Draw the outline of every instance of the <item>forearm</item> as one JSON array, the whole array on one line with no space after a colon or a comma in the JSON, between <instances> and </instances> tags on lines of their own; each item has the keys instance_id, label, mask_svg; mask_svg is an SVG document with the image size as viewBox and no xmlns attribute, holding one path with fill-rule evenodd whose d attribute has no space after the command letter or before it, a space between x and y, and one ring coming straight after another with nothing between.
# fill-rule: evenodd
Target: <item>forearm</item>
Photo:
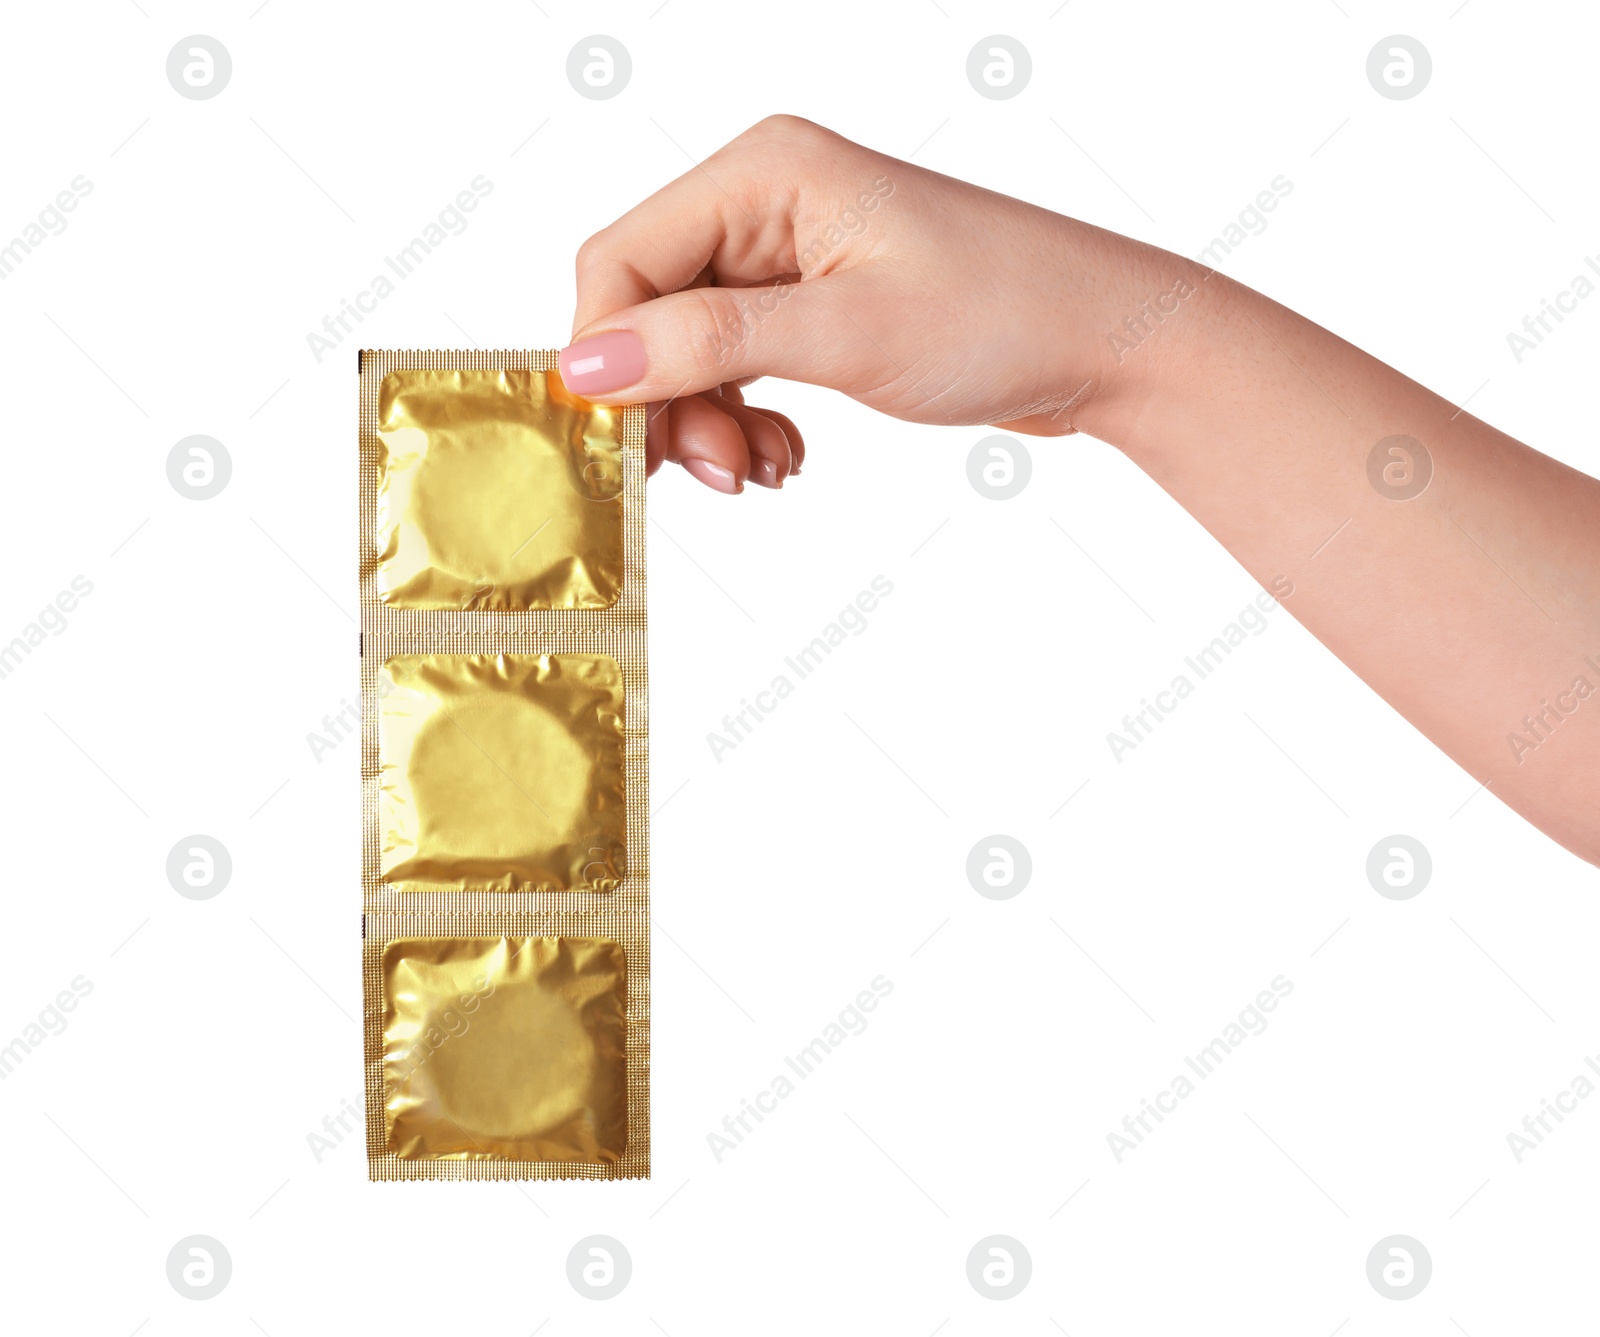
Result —
<instances>
[{"instance_id":1,"label":"forearm","mask_svg":"<svg viewBox=\"0 0 1600 1337\"><path fill-rule=\"evenodd\" d=\"M1318 326L1249 289L1169 256L1147 272L1191 276L1194 290L1131 348L1121 348L1105 396L1087 405L1076 424L1119 447L1210 531L1264 586L1283 575L1294 584L1285 606L1334 653L1468 772L1535 824L1589 861L1600 863L1600 483L1511 439ZM1369 457L1380 440L1413 437L1432 459L1428 486L1409 499L1404 460L1393 456L1389 480L1369 481Z\"/></svg>"}]
</instances>

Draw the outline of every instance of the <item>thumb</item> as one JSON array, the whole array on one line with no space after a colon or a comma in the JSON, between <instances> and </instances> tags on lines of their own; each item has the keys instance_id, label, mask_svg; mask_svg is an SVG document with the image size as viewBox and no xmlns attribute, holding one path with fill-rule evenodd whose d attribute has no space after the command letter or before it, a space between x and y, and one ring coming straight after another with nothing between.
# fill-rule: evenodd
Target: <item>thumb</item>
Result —
<instances>
[{"instance_id":1,"label":"thumb","mask_svg":"<svg viewBox=\"0 0 1600 1337\"><path fill-rule=\"evenodd\" d=\"M681 291L611 313L585 329L560 353L559 368L563 383L577 394L614 403L662 401L711 390L725 383L768 375L841 389L858 374L862 351L873 348L864 331L853 338L840 337L856 321L848 314L859 290L852 274L835 274L809 281L749 288L700 287Z\"/></svg>"}]
</instances>

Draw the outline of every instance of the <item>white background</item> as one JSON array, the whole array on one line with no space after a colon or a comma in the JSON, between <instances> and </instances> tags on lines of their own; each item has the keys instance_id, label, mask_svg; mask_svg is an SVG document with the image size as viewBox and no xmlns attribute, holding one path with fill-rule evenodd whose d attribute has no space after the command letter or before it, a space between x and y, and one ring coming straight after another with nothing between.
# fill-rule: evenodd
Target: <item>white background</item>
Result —
<instances>
[{"instance_id":1,"label":"white background","mask_svg":"<svg viewBox=\"0 0 1600 1337\"><path fill-rule=\"evenodd\" d=\"M1514 1333L1591 1322L1600 1099L1589 1099L1519 1165L1505 1138L1600 1053L1596 871L1550 844L1425 741L1280 610L1139 749L1116 762L1105 738L1258 592L1201 528L1110 448L1084 438L1032 443L1033 481L1014 501L987 501L967 483L966 454L984 430L913 428L801 386L758 387L807 431L805 474L782 491L722 497L671 471L650 487L654 954L654 1179L622 1184L369 1185L359 1135L314 1159L307 1136L361 1095L357 747L313 759L305 737L356 692L356 347L559 346L570 328L573 252L582 239L769 111L799 112L887 152L1194 255L1281 173L1295 188L1225 267L1555 457L1600 471L1590 397L1600 301L1517 364L1504 337L1600 248L1591 142L1597 19L1588 6L1285 0L1219 5L877 3L834 6L527 4L102 3L7 7L0 63L7 142L0 239L13 237L80 173L93 192L0 286L5 462L1 642L82 574L94 591L0 687L6 749L6 924L0 1044L18 1034L78 975L94 992L0 1084L6 1328L81 1333L499 1332L1029 1332ZM868 623L745 742L715 761L706 737L880 573L895 587ZM1119 1165L1106 1138L1279 974L1295 987L1257 1035ZM479 173L493 194L338 350L318 363L306 338ZM719 1164L706 1139L879 974L894 991L855 1035ZM1366 82L1367 51L1392 32L1423 41L1435 74L1414 101L1385 101ZM585 101L565 79L567 51L597 31L627 45L634 78L613 101ZM627 1245L633 1282L603 1305L576 1295L564 1272L573 1242L599 1232ZM213 901L180 899L164 876L168 849L193 832L223 841L235 872ZM1007 102L978 97L964 75L968 50L996 31L1030 48L1032 84ZM167 51L194 32L226 44L234 74L215 100L185 101L165 79ZM1378 897L1364 874L1369 849L1400 832L1432 851L1433 881L1408 902ZM1021 1296L996 1304L967 1283L967 1251L990 1233L1021 1240L1035 1269ZM1025 843L1034 875L1014 900L983 900L966 881L968 850L994 832ZM224 1241L232 1282L206 1303L176 1295L164 1271L174 1241L199 1232ZM1435 1267L1425 1292L1396 1303L1367 1283L1368 1249L1395 1232L1422 1240ZM179 497L164 470L173 443L200 432L226 444L234 476L213 501Z\"/></svg>"}]
</instances>

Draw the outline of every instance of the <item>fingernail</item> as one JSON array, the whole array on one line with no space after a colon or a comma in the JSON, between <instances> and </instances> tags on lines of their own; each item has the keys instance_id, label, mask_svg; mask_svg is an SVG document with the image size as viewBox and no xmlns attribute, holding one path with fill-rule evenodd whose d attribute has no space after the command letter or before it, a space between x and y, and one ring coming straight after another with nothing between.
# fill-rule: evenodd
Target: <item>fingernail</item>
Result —
<instances>
[{"instance_id":1,"label":"fingernail","mask_svg":"<svg viewBox=\"0 0 1600 1337\"><path fill-rule=\"evenodd\" d=\"M776 489L781 488L782 484L776 464L769 460L759 459L752 462L749 478L751 482L767 488Z\"/></svg>"},{"instance_id":2,"label":"fingernail","mask_svg":"<svg viewBox=\"0 0 1600 1337\"><path fill-rule=\"evenodd\" d=\"M685 470L708 487L726 494L739 494L742 490L742 486L732 471L720 466L701 459L687 459L682 462Z\"/></svg>"},{"instance_id":3,"label":"fingernail","mask_svg":"<svg viewBox=\"0 0 1600 1337\"><path fill-rule=\"evenodd\" d=\"M561 351L558 362L561 379L567 387L578 394L593 397L613 392L634 384L642 378L647 364L642 340L633 331L621 330L594 335L570 345Z\"/></svg>"}]
</instances>

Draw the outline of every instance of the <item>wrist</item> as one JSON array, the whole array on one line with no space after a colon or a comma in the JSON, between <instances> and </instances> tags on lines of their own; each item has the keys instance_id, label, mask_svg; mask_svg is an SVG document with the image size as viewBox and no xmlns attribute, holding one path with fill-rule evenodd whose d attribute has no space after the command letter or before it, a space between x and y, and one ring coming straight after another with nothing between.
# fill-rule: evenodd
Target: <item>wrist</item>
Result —
<instances>
[{"instance_id":1,"label":"wrist","mask_svg":"<svg viewBox=\"0 0 1600 1337\"><path fill-rule=\"evenodd\" d=\"M1202 364L1215 344L1215 331L1226 323L1225 311L1236 299L1238 287L1220 273L1188 258L1121 238L1130 253L1117 257L1121 273L1096 312L1100 328L1094 365L1098 370L1093 388L1072 418L1073 427L1132 455L1138 453L1151 424L1169 419L1172 408L1206 380Z\"/></svg>"}]
</instances>

